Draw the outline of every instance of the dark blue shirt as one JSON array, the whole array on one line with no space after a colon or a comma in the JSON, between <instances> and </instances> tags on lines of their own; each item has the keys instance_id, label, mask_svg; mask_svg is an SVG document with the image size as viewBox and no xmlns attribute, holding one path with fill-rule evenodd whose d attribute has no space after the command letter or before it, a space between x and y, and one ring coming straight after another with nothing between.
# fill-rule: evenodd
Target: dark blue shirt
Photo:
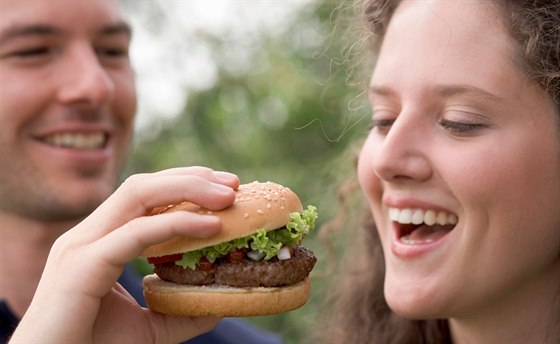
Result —
<instances>
[{"instance_id":1,"label":"dark blue shirt","mask_svg":"<svg viewBox=\"0 0 560 344\"><path fill-rule=\"evenodd\" d=\"M277 344L282 343L280 336L272 333L261 330L242 319L224 318L212 331L185 342L189 344ZM145 306L141 278L132 268L126 267L118 282L135 298L140 305ZM6 343L13 332L19 321L10 309L4 300L0 300L0 344Z\"/></svg>"}]
</instances>

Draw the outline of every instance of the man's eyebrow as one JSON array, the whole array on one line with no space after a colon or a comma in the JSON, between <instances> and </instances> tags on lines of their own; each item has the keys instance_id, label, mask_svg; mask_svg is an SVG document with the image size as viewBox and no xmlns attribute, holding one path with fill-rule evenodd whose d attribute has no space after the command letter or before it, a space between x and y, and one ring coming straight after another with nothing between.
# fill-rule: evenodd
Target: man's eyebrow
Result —
<instances>
[{"instance_id":1,"label":"man's eyebrow","mask_svg":"<svg viewBox=\"0 0 560 344\"><path fill-rule=\"evenodd\" d=\"M3 32L0 36L0 44L4 43L4 42L14 38L29 36L41 36L62 35L66 32L62 29L51 25L43 24L32 24L30 25L14 25ZM124 34L130 37L132 34L132 29L126 22L118 22L116 23L107 25L101 28L97 33L101 35L107 35Z\"/></svg>"},{"instance_id":2,"label":"man's eyebrow","mask_svg":"<svg viewBox=\"0 0 560 344\"><path fill-rule=\"evenodd\" d=\"M104 35L123 34L124 34L130 37L132 34L132 29L130 25L125 22L116 22L118 23L111 24L104 27L100 30L100 34Z\"/></svg>"},{"instance_id":3,"label":"man's eyebrow","mask_svg":"<svg viewBox=\"0 0 560 344\"><path fill-rule=\"evenodd\" d=\"M39 36L54 35L60 35L64 32L60 29L49 25L41 24L34 24L30 25L15 25L5 30L0 36L0 44L11 39L19 37L32 36L41 35Z\"/></svg>"}]
</instances>

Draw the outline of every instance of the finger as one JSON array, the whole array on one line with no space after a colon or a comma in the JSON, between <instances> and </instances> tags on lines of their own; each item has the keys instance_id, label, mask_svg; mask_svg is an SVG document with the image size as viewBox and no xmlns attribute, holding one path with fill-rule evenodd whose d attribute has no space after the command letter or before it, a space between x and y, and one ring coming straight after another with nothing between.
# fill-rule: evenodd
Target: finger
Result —
<instances>
[{"instance_id":1,"label":"finger","mask_svg":"<svg viewBox=\"0 0 560 344\"><path fill-rule=\"evenodd\" d=\"M221 227L221 221L218 217L209 215L201 215L196 213L186 212L174 212L162 214L157 216L148 216L137 218L106 235L106 236L94 243L93 248L98 256L110 265L118 267L127 263L138 256L147 247L179 236L193 238L193 240L209 237L217 233Z\"/></svg>"},{"instance_id":2,"label":"finger","mask_svg":"<svg viewBox=\"0 0 560 344\"><path fill-rule=\"evenodd\" d=\"M130 178L105 202L79 226L85 228L95 238L99 238L114 229L123 225L134 218L145 215L150 210L159 206L189 201L212 210L224 209L232 204L236 196L232 189L221 184L213 183L203 178L196 176L169 175L156 177L152 176L147 177L139 175ZM92 232L91 228L96 228L96 232Z\"/></svg>"},{"instance_id":3,"label":"finger","mask_svg":"<svg viewBox=\"0 0 560 344\"><path fill-rule=\"evenodd\" d=\"M209 209L216 210L222 209L230 205L235 196L232 188L226 185L213 182L203 177L190 175L135 175L126 179L125 181L108 200L108 207L111 208L114 206L113 202L122 203L123 206L129 205L128 211L143 214L155 207L159 206L179 203L185 201L189 201L197 204Z\"/></svg>"},{"instance_id":4,"label":"finger","mask_svg":"<svg viewBox=\"0 0 560 344\"><path fill-rule=\"evenodd\" d=\"M219 183L230 187L235 190L239 188L240 181L237 175L228 172L222 171L215 171L209 168L197 166L190 167L184 167L172 168L153 173L156 175L184 175L188 174L202 177L210 181L215 183Z\"/></svg>"}]
</instances>

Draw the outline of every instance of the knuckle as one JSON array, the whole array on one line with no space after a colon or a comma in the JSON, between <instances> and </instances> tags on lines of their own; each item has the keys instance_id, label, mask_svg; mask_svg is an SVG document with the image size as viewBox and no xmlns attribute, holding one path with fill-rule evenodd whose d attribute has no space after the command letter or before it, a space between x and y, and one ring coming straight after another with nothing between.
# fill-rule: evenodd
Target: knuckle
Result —
<instances>
[{"instance_id":1,"label":"knuckle","mask_svg":"<svg viewBox=\"0 0 560 344\"><path fill-rule=\"evenodd\" d=\"M145 185L147 181L147 174L136 174L127 177L120 186L117 191L121 194L126 196L132 199L136 199L139 197L139 193L143 185Z\"/></svg>"},{"instance_id":2,"label":"knuckle","mask_svg":"<svg viewBox=\"0 0 560 344\"><path fill-rule=\"evenodd\" d=\"M135 240L140 246L147 246L143 239L143 236L139 234L145 220L144 217L137 217L130 220L121 226L120 230L126 233L126 237L130 240Z\"/></svg>"},{"instance_id":3,"label":"knuckle","mask_svg":"<svg viewBox=\"0 0 560 344\"><path fill-rule=\"evenodd\" d=\"M202 166L195 166L193 167L192 168L192 174L196 176L202 177L208 179L213 177L214 175L214 170L210 168Z\"/></svg>"},{"instance_id":4,"label":"knuckle","mask_svg":"<svg viewBox=\"0 0 560 344\"><path fill-rule=\"evenodd\" d=\"M68 250L68 249L71 245L70 244L70 239L69 241L68 236L67 232L56 239L51 248L51 252L62 252Z\"/></svg>"},{"instance_id":5,"label":"knuckle","mask_svg":"<svg viewBox=\"0 0 560 344\"><path fill-rule=\"evenodd\" d=\"M121 189L126 189L127 192L133 191L137 189L137 187L145 183L146 178L147 174L136 174L134 175L128 176L123 182L121 185Z\"/></svg>"}]
</instances>

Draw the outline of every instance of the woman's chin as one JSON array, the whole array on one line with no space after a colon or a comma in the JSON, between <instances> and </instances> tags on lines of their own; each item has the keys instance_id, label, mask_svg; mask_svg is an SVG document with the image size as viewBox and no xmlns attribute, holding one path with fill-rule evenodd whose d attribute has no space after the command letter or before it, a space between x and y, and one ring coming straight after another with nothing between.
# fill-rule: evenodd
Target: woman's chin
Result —
<instances>
[{"instance_id":1,"label":"woman's chin","mask_svg":"<svg viewBox=\"0 0 560 344\"><path fill-rule=\"evenodd\" d=\"M394 288L389 284L385 283L385 297L386 301L393 312L402 317L412 319L433 319L446 317L445 314L446 305L436 293L420 288L409 288L405 290L402 288Z\"/></svg>"}]
</instances>

